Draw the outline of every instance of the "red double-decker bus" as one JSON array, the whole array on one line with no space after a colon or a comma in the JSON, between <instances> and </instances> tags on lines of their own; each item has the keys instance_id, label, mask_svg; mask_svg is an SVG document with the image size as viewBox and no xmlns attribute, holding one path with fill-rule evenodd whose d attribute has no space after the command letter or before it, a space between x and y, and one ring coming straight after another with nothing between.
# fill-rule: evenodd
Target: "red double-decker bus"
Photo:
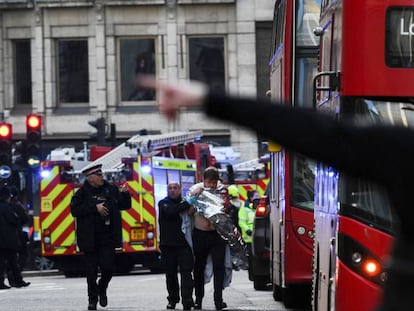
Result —
<instances>
[{"instance_id":1,"label":"red double-decker bus","mask_svg":"<svg viewBox=\"0 0 414 311\"><path fill-rule=\"evenodd\" d=\"M348 118L359 124L367 125L381 123L396 125L413 126L414 122L413 88L414 74L414 2L409 0L393 0L335 1L323 0L321 4L321 19L315 33L320 39L320 52L319 71L314 80L314 107L340 119ZM383 283L386 279L386 267L397 222L389 204L386 191L378 185L337 171L328 166L318 163L316 167L315 180L315 246L313 260L313 310L374 310L381 296ZM387 169L379 166L378 170Z\"/></svg>"},{"instance_id":2,"label":"red double-decker bus","mask_svg":"<svg viewBox=\"0 0 414 311\"><path fill-rule=\"evenodd\" d=\"M271 167L271 185L269 189L270 204L271 244L271 278L273 285L273 296L275 300L282 300L287 307L294 307L304 303L310 304L312 275L312 265L314 212L313 208L314 194L314 162L303 156L284 149L280 151L274 151L270 153ZM320 0L277 0L275 4L272 43L271 59L269 63L271 84L271 96L275 101L284 102L289 105L312 107L312 79L317 70L319 38L313 34L313 29L317 27L320 14Z\"/></svg>"}]
</instances>

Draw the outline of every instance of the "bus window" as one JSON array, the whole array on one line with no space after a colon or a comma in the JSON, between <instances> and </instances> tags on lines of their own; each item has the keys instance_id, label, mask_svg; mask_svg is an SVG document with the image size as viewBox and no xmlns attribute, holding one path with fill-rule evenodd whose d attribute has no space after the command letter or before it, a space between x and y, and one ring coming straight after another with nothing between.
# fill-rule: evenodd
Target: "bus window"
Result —
<instances>
[{"instance_id":1,"label":"bus window","mask_svg":"<svg viewBox=\"0 0 414 311\"><path fill-rule=\"evenodd\" d=\"M305 54L297 58L296 62L296 66L295 97L295 106L304 107L312 107L312 101L313 95L312 84L308 81L312 81L318 66L317 50L313 49L309 49L305 50L297 51Z\"/></svg>"},{"instance_id":2,"label":"bus window","mask_svg":"<svg viewBox=\"0 0 414 311\"><path fill-rule=\"evenodd\" d=\"M397 219L391 208L386 191L380 186L364 180L363 179L347 176L340 179L339 192L339 198L341 213L342 214L362 222L372 227L391 234L395 234Z\"/></svg>"},{"instance_id":3,"label":"bus window","mask_svg":"<svg viewBox=\"0 0 414 311\"><path fill-rule=\"evenodd\" d=\"M315 169L315 165L313 161L299 154L295 153L296 154L292 154L291 169L291 173L292 187L291 191L292 195L292 205L308 209L314 209L314 191Z\"/></svg>"},{"instance_id":4,"label":"bus window","mask_svg":"<svg viewBox=\"0 0 414 311\"><path fill-rule=\"evenodd\" d=\"M297 0L298 9L296 10L297 14L296 41L297 46L317 46L319 43L319 37L313 36L313 30L318 26L320 11L320 0Z\"/></svg>"}]
</instances>

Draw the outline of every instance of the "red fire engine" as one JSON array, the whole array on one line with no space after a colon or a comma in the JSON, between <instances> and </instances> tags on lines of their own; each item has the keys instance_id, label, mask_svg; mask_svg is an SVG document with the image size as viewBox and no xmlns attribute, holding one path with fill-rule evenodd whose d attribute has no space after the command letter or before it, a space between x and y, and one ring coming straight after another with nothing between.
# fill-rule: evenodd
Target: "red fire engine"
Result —
<instances>
[{"instance_id":1,"label":"red fire engine","mask_svg":"<svg viewBox=\"0 0 414 311\"><path fill-rule=\"evenodd\" d=\"M183 194L187 191L189 187L200 180L203 169L210 165L213 159L211 155L207 144L196 142L203 134L199 131L154 135L138 135L134 136L124 143L92 162L84 162L83 166L76 168L74 161L46 161L40 164L42 175L40 185L40 218L42 255L54 261L57 268L64 272L67 276L79 274L83 265L79 264L82 257L77 247L75 231L76 222L70 212L70 202L73 194L82 186L84 178L80 171L97 164L101 164L106 180L115 183L126 183L133 199L131 209L122 212L123 248L117 251L116 264L116 270L120 272L129 272L136 263L154 270L159 268L158 228L157 213L158 201L166 196L166 186L171 181L181 182Z\"/></svg>"}]
</instances>

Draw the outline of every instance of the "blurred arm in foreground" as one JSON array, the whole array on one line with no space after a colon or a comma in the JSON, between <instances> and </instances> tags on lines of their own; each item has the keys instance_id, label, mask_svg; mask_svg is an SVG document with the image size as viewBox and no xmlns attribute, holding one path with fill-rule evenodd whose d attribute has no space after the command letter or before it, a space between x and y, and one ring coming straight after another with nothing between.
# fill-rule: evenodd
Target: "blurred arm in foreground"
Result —
<instances>
[{"instance_id":1,"label":"blurred arm in foreground","mask_svg":"<svg viewBox=\"0 0 414 311\"><path fill-rule=\"evenodd\" d=\"M400 231L394 246L383 297L379 310L414 310L414 298L412 294L414 287L414 214L412 192L414 188L414 166L412 162L414 155L414 131L406 127L378 125L362 126L336 120L332 117L311 109L295 108L286 105L251 99L209 93L207 86L194 82L172 84L160 82L150 77L143 77L138 81L143 86L158 90L160 110L171 120L181 108L202 107L208 116L230 121L253 130L259 134L290 149L322 162L351 175L368 179L378 183L386 187L392 204L400 219Z\"/></svg>"}]
</instances>

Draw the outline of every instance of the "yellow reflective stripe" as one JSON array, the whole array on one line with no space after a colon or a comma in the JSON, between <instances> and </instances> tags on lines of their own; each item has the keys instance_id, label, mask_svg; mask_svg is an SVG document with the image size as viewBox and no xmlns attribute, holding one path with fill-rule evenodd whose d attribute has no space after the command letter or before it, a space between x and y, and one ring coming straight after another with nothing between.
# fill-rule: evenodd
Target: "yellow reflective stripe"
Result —
<instances>
[{"instance_id":1,"label":"yellow reflective stripe","mask_svg":"<svg viewBox=\"0 0 414 311\"><path fill-rule=\"evenodd\" d=\"M154 157L153 160L153 166L154 168L163 169L171 169L189 171L196 171L196 164L194 160L171 159L160 158Z\"/></svg>"},{"instance_id":2,"label":"yellow reflective stripe","mask_svg":"<svg viewBox=\"0 0 414 311\"><path fill-rule=\"evenodd\" d=\"M48 228L51 224L65 209L69 207L71 198L72 196L72 192L69 192L67 196L59 203L47 217L43 220L42 224L42 228ZM67 186L65 185L59 185L49 194L51 195L47 197L52 200L56 198L62 191L62 189Z\"/></svg>"},{"instance_id":3,"label":"yellow reflective stripe","mask_svg":"<svg viewBox=\"0 0 414 311\"><path fill-rule=\"evenodd\" d=\"M58 239L69 226L73 223L74 219L71 215L70 213L63 221L59 223L59 224L52 232L52 242ZM68 245L63 242L61 245ZM70 244L72 244L71 242Z\"/></svg>"},{"instance_id":4,"label":"yellow reflective stripe","mask_svg":"<svg viewBox=\"0 0 414 311\"><path fill-rule=\"evenodd\" d=\"M66 246L70 246L70 245L74 244L75 240L75 233L76 232L72 231L71 232L67 237L62 243L61 245ZM64 248L59 248L54 250L54 254L58 255L60 254L64 254L67 250L67 248L66 247Z\"/></svg>"},{"instance_id":5,"label":"yellow reflective stripe","mask_svg":"<svg viewBox=\"0 0 414 311\"><path fill-rule=\"evenodd\" d=\"M136 193L140 192L139 191L139 183L135 181L133 182L128 182L128 184L129 188L133 190Z\"/></svg>"},{"instance_id":6,"label":"yellow reflective stripe","mask_svg":"<svg viewBox=\"0 0 414 311\"><path fill-rule=\"evenodd\" d=\"M124 228L122 228L122 234L123 242L127 242L128 243L130 242L130 238L129 231L128 231Z\"/></svg>"},{"instance_id":7,"label":"yellow reflective stripe","mask_svg":"<svg viewBox=\"0 0 414 311\"><path fill-rule=\"evenodd\" d=\"M49 184L59 173L59 168L58 166L54 166L50 172L50 175L46 178L41 179L40 187L41 189L39 190L43 191Z\"/></svg>"},{"instance_id":8,"label":"yellow reflective stripe","mask_svg":"<svg viewBox=\"0 0 414 311\"><path fill-rule=\"evenodd\" d=\"M128 225L132 227L136 226L136 221L127 211L123 211L125 212L122 212L122 220L124 220Z\"/></svg>"}]
</instances>

